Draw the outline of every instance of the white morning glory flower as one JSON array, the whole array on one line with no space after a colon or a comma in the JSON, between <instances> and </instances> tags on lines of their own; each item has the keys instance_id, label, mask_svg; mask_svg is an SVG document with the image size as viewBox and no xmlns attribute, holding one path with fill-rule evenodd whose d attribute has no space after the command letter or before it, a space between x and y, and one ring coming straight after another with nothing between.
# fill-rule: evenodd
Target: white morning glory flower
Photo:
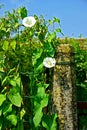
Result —
<instances>
[{"instance_id":1,"label":"white morning glory flower","mask_svg":"<svg viewBox=\"0 0 87 130\"><path fill-rule=\"evenodd\" d=\"M27 16L29 17L25 17L22 22L22 24L26 27L30 27L34 26L34 25L36 22L35 18L32 16Z\"/></svg>"},{"instance_id":2,"label":"white morning glory flower","mask_svg":"<svg viewBox=\"0 0 87 130\"><path fill-rule=\"evenodd\" d=\"M55 66L56 62L55 58L47 57L43 60L43 65L47 68L51 68Z\"/></svg>"}]
</instances>

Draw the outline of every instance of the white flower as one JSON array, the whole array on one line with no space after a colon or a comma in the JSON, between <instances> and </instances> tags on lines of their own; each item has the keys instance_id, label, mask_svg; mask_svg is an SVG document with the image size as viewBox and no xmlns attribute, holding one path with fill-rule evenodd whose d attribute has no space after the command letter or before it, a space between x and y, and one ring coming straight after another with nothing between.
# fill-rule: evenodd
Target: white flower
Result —
<instances>
[{"instance_id":1,"label":"white flower","mask_svg":"<svg viewBox=\"0 0 87 130\"><path fill-rule=\"evenodd\" d=\"M43 62L43 65L47 68L51 68L55 66L56 62L55 58L47 57L46 57Z\"/></svg>"},{"instance_id":2,"label":"white flower","mask_svg":"<svg viewBox=\"0 0 87 130\"><path fill-rule=\"evenodd\" d=\"M26 27L30 27L34 26L34 25L36 22L35 18L32 16L27 16L29 17L25 17L22 22L22 24Z\"/></svg>"}]
</instances>

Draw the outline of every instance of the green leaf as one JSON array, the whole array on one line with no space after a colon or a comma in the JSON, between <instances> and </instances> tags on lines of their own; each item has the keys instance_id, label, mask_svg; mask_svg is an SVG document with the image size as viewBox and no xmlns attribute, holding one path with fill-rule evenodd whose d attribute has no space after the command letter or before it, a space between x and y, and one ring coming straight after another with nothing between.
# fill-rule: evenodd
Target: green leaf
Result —
<instances>
[{"instance_id":1,"label":"green leaf","mask_svg":"<svg viewBox=\"0 0 87 130\"><path fill-rule=\"evenodd\" d=\"M47 106L48 104L48 95L46 94L44 94L44 97L41 101L41 107L43 108Z\"/></svg>"},{"instance_id":2,"label":"green leaf","mask_svg":"<svg viewBox=\"0 0 87 130\"><path fill-rule=\"evenodd\" d=\"M2 114L2 109L0 107L0 117Z\"/></svg>"},{"instance_id":3,"label":"green leaf","mask_svg":"<svg viewBox=\"0 0 87 130\"><path fill-rule=\"evenodd\" d=\"M9 42L8 41L4 41L3 44L2 49L5 51L7 51L9 46Z\"/></svg>"},{"instance_id":4,"label":"green leaf","mask_svg":"<svg viewBox=\"0 0 87 130\"><path fill-rule=\"evenodd\" d=\"M56 32L61 33L64 37L64 35L59 27L58 29L57 27Z\"/></svg>"},{"instance_id":5,"label":"green leaf","mask_svg":"<svg viewBox=\"0 0 87 130\"><path fill-rule=\"evenodd\" d=\"M20 112L20 119L21 121L26 112L24 108L22 108L22 110Z\"/></svg>"},{"instance_id":6,"label":"green leaf","mask_svg":"<svg viewBox=\"0 0 87 130\"><path fill-rule=\"evenodd\" d=\"M54 20L53 21L60 24L60 19L55 17L54 16Z\"/></svg>"},{"instance_id":7,"label":"green leaf","mask_svg":"<svg viewBox=\"0 0 87 130\"><path fill-rule=\"evenodd\" d=\"M56 32L60 32L61 34L61 30L62 29L58 28L57 27Z\"/></svg>"},{"instance_id":8,"label":"green leaf","mask_svg":"<svg viewBox=\"0 0 87 130\"><path fill-rule=\"evenodd\" d=\"M37 91L37 95L36 96L37 100L35 101L38 101L40 104L42 108L46 106L47 106L48 102L48 93L47 95L45 91L48 86L48 84L44 84L38 83L37 87L38 87Z\"/></svg>"},{"instance_id":9,"label":"green leaf","mask_svg":"<svg viewBox=\"0 0 87 130\"><path fill-rule=\"evenodd\" d=\"M47 87L50 85L45 83L44 86L45 89L49 88Z\"/></svg>"},{"instance_id":10,"label":"green leaf","mask_svg":"<svg viewBox=\"0 0 87 130\"><path fill-rule=\"evenodd\" d=\"M2 109L3 115L7 115L8 113L12 111L12 104L9 102L5 102L2 107Z\"/></svg>"},{"instance_id":11,"label":"green leaf","mask_svg":"<svg viewBox=\"0 0 87 130\"><path fill-rule=\"evenodd\" d=\"M8 79L9 83L13 86L17 86L17 84L20 88L21 81L20 77L18 73L15 73L15 68L11 69L10 68L9 74L8 72L9 76ZM12 78L11 79L11 77L12 77Z\"/></svg>"},{"instance_id":12,"label":"green leaf","mask_svg":"<svg viewBox=\"0 0 87 130\"><path fill-rule=\"evenodd\" d=\"M9 83L13 86L17 86L16 81L13 79L9 79Z\"/></svg>"},{"instance_id":13,"label":"green leaf","mask_svg":"<svg viewBox=\"0 0 87 130\"><path fill-rule=\"evenodd\" d=\"M4 63L5 56L4 52L1 51L0 54L0 64L3 63Z\"/></svg>"},{"instance_id":14,"label":"green leaf","mask_svg":"<svg viewBox=\"0 0 87 130\"><path fill-rule=\"evenodd\" d=\"M12 75L10 74L10 76L8 77L8 82L9 82L9 84L11 84L13 86L17 87L18 86L19 89L21 84L21 79L20 79L19 74L16 73L14 73L14 71L13 72L11 71L12 69L10 69L9 73L14 73L13 78ZM10 76L11 76L11 77ZM12 78L11 77L12 77Z\"/></svg>"},{"instance_id":15,"label":"green leaf","mask_svg":"<svg viewBox=\"0 0 87 130\"><path fill-rule=\"evenodd\" d=\"M6 31L6 33L10 33L9 32L11 29L12 28L8 28Z\"/></svg>"},{"instance_id":16,"label":"green leaf","mask_svg":"<svg viewBox=\"0 0 87 130\"><path fill-rule=\"evenodd\" d=\"M37 94L37 96L36 96L36 100L34 101L34 113L35 113L35 115L33 119L33 121L34 121L35 127L39 126L40 123L43 115L43 113L42 110L44 107L46 107L48 103L48 96L46 94L44 94L44 97L41 99L41 94L40 93ZM42 91L41 93L43 94L44 93L44 90L43 89L41 90ZM38 94L40 94L38 95ZM37 96L39 96L37 97ZM40 90L40 89L39 89Z\"/></svg>"},{"instance_id":17,"label":"green leaf","mask_svg":"<svg viewBox=\"0 0 87 130\"><path fill-rule=\"evenodd\" d=\"M21 17L22 19L27 16L27 11L25 7L21 7L23 8L18 8L18 13Z\"/></svg>"},{"instance_id":18,"label":"green leaf","mask_svg":"<svg viewBox=\"0 0 87 130\"><path fill-rule=\"evenodd\" d=\"M52 25L53 24L53 20L49 20L49 24Z\"/></svg>"},{"instance_id":19,"label":"green leaf","mask_svg":"<svg viewBox=\"0 0 87 130\"><path fill-rule=\"evenodd\" d=\"M0 94L0 107L2 104L6 99L6 95L2 94Z\"/></svg>"},{"instance_id":20,"label":"green leaf","mask_svg":"<svg viewBox=\"0 0 87 130\"><path fill-rule=\"evenodd\" d=\"M18 123L18 124L16 129L11 129L14 130L24 130L24 121L22 120L21 119Z\"/></svg>"},{"instance_id":21,"label":"green leaf","mask_svg":"<svg viewBox=\"0 0 87 130\"><path fill-rule=\"evenodd\" d=\"M17 124L17 116L13 114L12 114L10 115L9 115L5 118L8 118L6 119L10 121L12 125L16 126Z\"/></svg>"},{"instance_id":22,"label":"green leaf","mask_svg":"<svg viewBox=\"0 0 87 130\"><path fill-rule=\"evenodd\" d=\"M47 36L49 37L47 38L49 43L55 38L56 38L56 32L55 31L53 32Z\"/></svg>"},{"instance_id":23,"label":"green leaf","mask_svg":"<svg viewBox=\"0 0 87 130\"><path fill-rule=\"evenodd\" d=\"M44 51L49 55L47 56L53 57L55 52L54 48L53 47L50 42L46 42L45 44L44 42Z\"/></svg>"},{"instance_id":24,"label":"green leaf","mask_svg":"<svg viewBox=\"0 0 87 130\"><path fill-rule=\"evenodd\" d=\"M45 94L45 88L43 86L39 86L37 92L37 96L41 98L43 98Z\"/></svg>"},{"instance_id":25,"label":"green leaf","mask_svg":"<svg viewBox=\"0 0 87 130\"><path fill-rule=\"evenodd\" d=\"M43 127L47 129L45 130L57 130L57 124L56 120L57 118L57 114L52 114L54 115L44 115L42 123Z\"/></svg>"},{"instance_id":26,"label":"green leaf","mask_svg":"<svg viewBox=\"0 0 87 130\"><path fill-rule=\"evenodd\" d=\"M14 79L17 85L20 87L21 81L19 74L15 74L14 77Z\"/></svg>"},{"instance_id":27,"label":"green leaf","mask_svg":"<svg viewBox=\"0 0 87 130\"><path fill-rule=\"evenodd\" d=\"M43 87L41 83L38 83L37 88L38 86L37 93L34 103L35 110L36 110L40 107L43 108L47 106L48 104L48 100L49 96L48 93L47 95L45 91L47 86L49 86L47 84L43 84Z\"/></svg>"},{"instance_id":28,"label":"green leaf","mask_svg":"<svg viewBox=\"0 0 87 130\"><path fill-rule=\"evenodd\" d=\"M35 127L39 126L39 125L41 121L42 115L43 117L42 107L40 107L36 110L38 111L35 111L35 115L33 119L33 120Z\"/></svg>"},{"instance_id":29,"label":"green leaf","mask_svg":"<svg viewBox=\"0 0 87 130\"><path fill-rule=\"evenodd\" d=\"M44 57L43 52L40 57L40 58L37 59L36 63L34 69L35 67L35 72L37 73L41 71L43 67L43 61Z\"/></svg>"},{"instance_id":30,"label":"green leaf","mask_svg":"<svg viewBox=\"0 0 87 130\"><path fill-rule=\"evenodd\" d=\"M14 39L12 42L11 40L10 46L11 46L14 51L16 47L16 41Z\"/></svg>"},{"instance_id":31,"label":"green leaf","mask_svg":"<svg viewBox=\"0 0 87 130\"><path fill-rule=\"evenodd\" d=\"M41 48L35 48L33 51L33 61L32 61L34 66L35 63L36 65L37 59L39 59L40 58L43 52L43 49Z\"/></svg>"},{"instance_id":32,"label":"green leaf","mask_svg":"<svg viewBox=\"0 0 87 130\"><path fill-rule=\"evenodd\" d=\"M3 79L1 84L3 85L7 82L8 78L8 76L4 76L6 77Z\"/></svg>"},{"instance_id":33,"label":"green leaf","mask_svg":"<svg viewBox=\"0 0 87 130\"><path fill-rule=\"evenodd\" d=\"M22 98L20 94L17 90L16 88L12 88L11 90L10 88L10 91L8 95L8 97L12 104L13 104L18 107L21 107Z\"/></svg>"},{"instance_id":34,"label":"green leaf","mask_svg":"<svg viewBox=\"0 0 87 130\"><path fill-rule=\"evenodd\" d=\"M2 130L2 118L0 116L0 130Z\"/></svg>"},{"instance_id":35,"label":"green leaf","mask_svg":"<svg viewBox=\"0 0 87 130\"><path fill-rule=\"evenodd\" d=\"M17 28L18 28L19 24L17 23L16 22L14 27Z\"/></svg>"}]
</instances>

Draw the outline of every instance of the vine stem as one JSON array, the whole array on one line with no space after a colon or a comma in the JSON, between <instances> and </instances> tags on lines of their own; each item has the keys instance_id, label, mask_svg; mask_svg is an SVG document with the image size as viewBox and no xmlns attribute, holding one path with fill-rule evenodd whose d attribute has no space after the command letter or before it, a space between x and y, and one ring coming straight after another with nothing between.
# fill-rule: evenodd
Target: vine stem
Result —
<instances>
[{"instance_id":1,"label":"vine stem","mask_svg":"<svg viewBox=\"0 0 87 130\"><path fill-rule=\"evenodd\" d=\"M33 122L33 110L34 104L34 100L32 94L33 96L33 92L34 80L34 74L33 63L33 59L32 55L33 57L33 52L32 48L31 39L29 40L30 44L30 52L31 50L30 57L30 62L31 60L30 69L31 69L30 72L29 76L30 80L30 84L29 85L30 89L30 93L31 107L31 124L32 128L30 129L33 129L33 125L34 127Z\"/></svg>"}]
</instances>

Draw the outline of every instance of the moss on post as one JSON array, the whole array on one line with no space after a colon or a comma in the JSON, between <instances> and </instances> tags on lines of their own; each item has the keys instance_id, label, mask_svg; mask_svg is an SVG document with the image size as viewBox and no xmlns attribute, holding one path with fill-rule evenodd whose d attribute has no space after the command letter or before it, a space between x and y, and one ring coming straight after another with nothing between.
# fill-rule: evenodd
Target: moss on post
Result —
<instances>
[{"instance_id":1,"label":"moss on post","mask_svg":"<svg viewBox=\"0 0 87 130\"><path fill-rule=\"evenodd\" d=\"M67 44L62 44L59 46L58 47L56 51L56 59L57 63L54 69L53 84L53 98L54 106L55 106L58 113L59 123L59 130L77 130L77 110L76 106L77 108L76 101L76 94L75 79L74 62L74 52L73 47L72 47Z\"/></svg>"}]
</instances>

